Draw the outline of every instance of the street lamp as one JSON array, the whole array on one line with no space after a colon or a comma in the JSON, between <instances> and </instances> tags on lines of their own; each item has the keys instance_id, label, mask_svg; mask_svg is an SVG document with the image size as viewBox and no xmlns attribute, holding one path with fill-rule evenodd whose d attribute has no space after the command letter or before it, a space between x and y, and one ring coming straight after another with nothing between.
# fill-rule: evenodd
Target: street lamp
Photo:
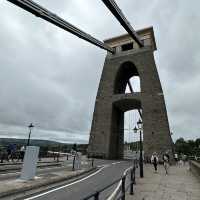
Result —
<instances>
[{"instance_id":1,"label":"street lamp","mask_svg":"<svg viewBox=\"0 0 200 200\"><path fill-rule=\"evenodd\" d=\"M31 122L29 126L28 125L29 130L29 134L27 144L28 147L30 145L30 141L31 131L34 126Z\"/></svg>"},{"instance_id":2,"label":"street lamp","mask_svg":"<svg viewBox=\"0 0 200 200\"><path fill-rule=\"evenodd\" d=\"M136 133L139 131L140 135L140 156L139 160L140 170L140 176L142 179L144 175L143 174L143 151L142 136L142 121L139 119L138 123L137 121L138 128L136 127L133 129L135 134Z\"/></svg>"}]
</instances>

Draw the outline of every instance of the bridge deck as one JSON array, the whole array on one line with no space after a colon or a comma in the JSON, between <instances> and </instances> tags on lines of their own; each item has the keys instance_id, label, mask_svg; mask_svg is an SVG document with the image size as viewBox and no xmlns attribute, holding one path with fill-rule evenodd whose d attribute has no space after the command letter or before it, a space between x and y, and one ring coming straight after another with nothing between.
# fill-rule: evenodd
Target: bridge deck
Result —
<instances>
[{"instance_id":1,"label":"bridge deck","mask_svg":"<svg viewBox=\"0 0 200 200\"><path fill-rule=\"evenodd\" d=\"M137 178L137 182L134 189L134 196L129 196L128 194L127 200L200 200L200 181L195 177L194 177L188 169L188 165L180 167L176 166L172 166L170 167L170 171L168 176L166 176L164 171L163 166L160 165L158 168L158 172L157 174L153 172L153 166L149 165L146 165L144 169L144 175L145 177L143 179Z\"/></svg>"}]
</instances>

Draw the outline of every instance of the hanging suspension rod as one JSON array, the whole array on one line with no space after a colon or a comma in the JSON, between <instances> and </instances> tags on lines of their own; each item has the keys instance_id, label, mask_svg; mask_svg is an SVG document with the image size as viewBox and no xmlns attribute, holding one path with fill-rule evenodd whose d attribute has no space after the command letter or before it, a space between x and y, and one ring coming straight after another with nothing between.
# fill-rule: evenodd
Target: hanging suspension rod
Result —
<instances>
[{"instance_id":1,"label":"hanging suspension rod","mask_svg":"<svg viewBox=\"0 0 200 200\"><path fill-rule=\"evenodd\" d=\"M131 84L130 80L128 80L128 85L131 92L132 93L134 93L134 91ZM139 114L141 118L142 121L142 114L140 109L137 109Z\"/></svg>"},{"instance_id":2,"label":"hanging suspension rod","mask_svg":"<svg viewBox=\"0 0 200 200\"><path fill-rule=\"evenodd\" d=\"M138 35L126 18L119 7L118 7L117 3L113 0L102 0L103 2L106 6L117 19L124 28L137 43L140 47L143 47L144 45L140 39Z\"/></svg>"},{"instance_id":3,"label":"hanging suspension rod","mask_svg":"<svg viewBox=\"0 0 200 200\"><path fill-rule=\"evenodd\" d=\"M131 92L132 94L134 92L132 86L130 82L130 80L128 80L128 85Z\"/></svg>"},{"instance_id":4,"label":"hanging suspension rod","mask_svg":"<svg viewBox=\"0 0 200 200\"><path fill-rule=\"evenodd\" d=\"M114 49L104 43L100 41L88 34L79 29L53 13L46 9L42 7L38 4L30 0L6 0L8 1L37 16L65 30L75 35L80 38L89 42L99 47L112 53L116 52L115 51Z\"/></svg>"}]
</instances>

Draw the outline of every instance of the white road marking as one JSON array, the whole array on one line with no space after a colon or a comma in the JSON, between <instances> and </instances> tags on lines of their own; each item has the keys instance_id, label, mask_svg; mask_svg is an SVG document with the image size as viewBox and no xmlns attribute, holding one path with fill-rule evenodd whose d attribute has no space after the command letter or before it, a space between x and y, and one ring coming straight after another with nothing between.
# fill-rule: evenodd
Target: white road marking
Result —
<instances>
[{"instance_id":1,"label":"white road marking","mask_svg":"<svg viewBox=\"0 0 200 200\"><path fill-rule=\"evenodd\" d=\"M25 199L23 200L30 200L35 199L39 197L43 196L56 191L70 186L83 181L97 174L103 170L105 168L109 166L110 165L106 165L100 169L96 172L92 174L91 174L88 176L76 181L66 185L56 188L40 194L38 195L33 196Z\"/></svg>"},{"instance_id":2,"label":"white road marking","mask_svg":"<svg viewBox=\"0 0 200 200\"><path fill-rule=\"evenodd\" d=\"M20 172L14 172L10 173L0 174L0 178L2 176L8 175L17 174L15 175L22 173Z\"/></svg>"},{"instance_id":3,"label":"white road marking","mask_svg":"<svg viewBox=\"0 0 200 200\"><path fill-rule=\"evenodd\" d=\"M115 165L121 163L123 161L119 161L119 162L112 163L112 165Z\"/></svg>"},{"instance_id":4,"label":"white road marking","mask_svg":"<svg viewBox=\"0 0 200 200\"><path fill-rule=\"evenodd\" d=\"M11 175L15 175L13 174L17 175L22 173L20 172L10 172L6 173L0 173L0 177L2 176ZM45 172L47 170L60 169L57 167L49 167L51 168L39 169L38 172L43 172L44 171ZM66 166L71 166L69 165L68 165ZM72 167L72 164L71 165ZM61 167L61 169L62 169L62 168Z\"/></svg>"},{"instance_id":5,"label":"white road marking","mask_svg":"<svg viewBox=\"0 0 200 200\"><path fill-rule=\"evenodd\" d=\"M109 164L105 164L104 165L100 165L96 166L101 168L102 167L106 167L111 166Z\"/></svg>"}]
</instances>

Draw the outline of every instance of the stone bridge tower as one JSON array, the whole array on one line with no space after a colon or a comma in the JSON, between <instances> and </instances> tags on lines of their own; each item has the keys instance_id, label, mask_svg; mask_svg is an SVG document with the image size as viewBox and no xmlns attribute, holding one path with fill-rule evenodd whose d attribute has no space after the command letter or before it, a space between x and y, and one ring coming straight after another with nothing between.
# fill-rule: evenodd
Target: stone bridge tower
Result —
<instances>
[{"instance_id":1,"label":"stone bridge tower","mask_svg":"<svg viewBox=\"0 0 200 200\"><path fill-rule=\"evenodd\" d=\"M104 65L96 99L89 142L88 153L93 156L97 157L101 157L109 159L118 159L123 158L124 130L124 112L135 109L142 109L143 133L143 143L145 156L150 156L155 151L161 154L167 150L169 150L172 154L172 141L168 121L164 98L162 89L155 63L153 54L156 49L156 45L154 35L153 28L149 27L138 31L137 32L144 44L144 48L139 48L136 42L128 35L123 35L104 41L104 42L117 50L115 54L108 53ZM126 85L132 76L140 76L140 82L141 92L125 94Z\"/></svg>"}]
</instances>

